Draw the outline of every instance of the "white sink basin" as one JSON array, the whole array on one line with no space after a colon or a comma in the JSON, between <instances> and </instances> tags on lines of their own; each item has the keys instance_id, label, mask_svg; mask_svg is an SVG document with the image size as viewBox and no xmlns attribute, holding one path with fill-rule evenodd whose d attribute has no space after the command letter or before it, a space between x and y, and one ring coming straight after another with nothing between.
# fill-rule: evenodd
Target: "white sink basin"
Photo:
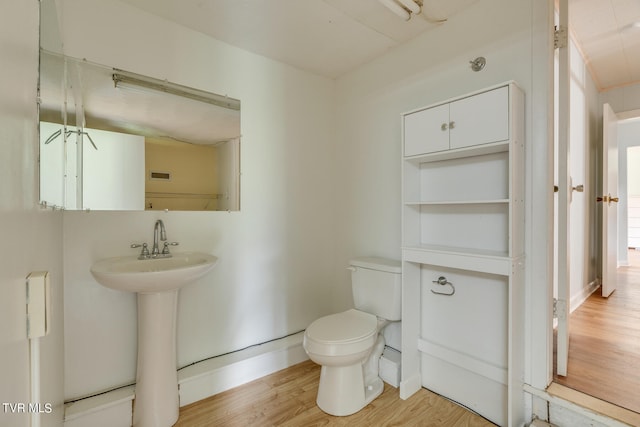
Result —
<instances>
[{"instance_id":1,"label":"white sink basin","mask_svg":"<svg viewBox=\"0 0 640 427\"><path fill-rule=\"evenodd\" d=\"M153 293L176 290L194 281L203 276L213 268L217 261L217 257L209 254L198 252L184 252L182 253L174 253L171 258L163 258L138 260L136 256L127 256L104 259L94 263L90 270L95 279L104 286L117 290L141 293Z\"/></svg>"}]
</instances>

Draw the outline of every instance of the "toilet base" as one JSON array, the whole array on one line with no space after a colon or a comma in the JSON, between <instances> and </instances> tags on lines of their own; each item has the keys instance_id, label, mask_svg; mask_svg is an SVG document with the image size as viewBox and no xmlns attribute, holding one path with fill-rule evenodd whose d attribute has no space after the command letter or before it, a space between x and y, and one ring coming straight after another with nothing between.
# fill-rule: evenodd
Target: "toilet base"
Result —
<instances>
[{"instance_id":1,"label":"toilet base","mask_svg":"<svg viewBox=\"0 0 640 427\"><path fill-rule=\"evenodd\" d=\"M328 414L336 416L345 416L353 414L359 411L376 398L382 393L384 387L381 379L377 376L370 384L365 387L363 377L363 368L361 362L354 365L340 367L322 366L316 403L321 410Z\"/></svg>"}]
</instances>

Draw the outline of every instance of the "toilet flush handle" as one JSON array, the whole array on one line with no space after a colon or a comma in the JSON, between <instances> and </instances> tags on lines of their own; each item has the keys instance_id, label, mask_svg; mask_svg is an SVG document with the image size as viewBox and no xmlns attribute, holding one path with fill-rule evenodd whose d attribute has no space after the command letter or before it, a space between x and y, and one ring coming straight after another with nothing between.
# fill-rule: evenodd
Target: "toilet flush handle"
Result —
<instances>
[{"instance_id":1,"label":"toilet flush handle","mask_svg":"<svg viewBox=\"0 0 640 427\"><path fill-rule=\"evenodd\" d=\"M353 266L350 266L345 269L352 271L353 272L357 271L357 268Z\"/></svg>"}]
</instances>

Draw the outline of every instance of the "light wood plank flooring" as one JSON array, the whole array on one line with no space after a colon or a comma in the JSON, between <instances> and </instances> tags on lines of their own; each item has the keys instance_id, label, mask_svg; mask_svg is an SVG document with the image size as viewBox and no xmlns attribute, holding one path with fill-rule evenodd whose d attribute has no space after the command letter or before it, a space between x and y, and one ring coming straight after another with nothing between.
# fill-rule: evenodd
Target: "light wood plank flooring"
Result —
<instances>
[{"instance_id":1,"label":"light wood plank flooring","mask_svg":"<svg viewBox=\"0 0 640 427\"><path fill-rule=\"evenodd\" d=\"M630 266L618 268L618 282L616 291L608 298L601 297L599 290L590 296L570 317L570 332L568 373L566 377L555 377L554 382L633 411L640 414L640 251L629 251Z\"/></svg>"},{"instance_id":2,"label":"light wood plank flooring","mask_svg":"<svg viewBox=\"0 0 640 427\"><path fill-rule=\"evenodd\" d=\"M495 425L483 418L435 394L423 389L407 400L400 400L398 390L386 384L382 395L356 414L345 417L336 417L325 414L317 406L315 402L320 372L320 367L311 361L307 361L238 387L187 406L180 409L180 417L175 427L236 426L354 426L424 426L486 427Z\"/></svg>"}]
</instances>

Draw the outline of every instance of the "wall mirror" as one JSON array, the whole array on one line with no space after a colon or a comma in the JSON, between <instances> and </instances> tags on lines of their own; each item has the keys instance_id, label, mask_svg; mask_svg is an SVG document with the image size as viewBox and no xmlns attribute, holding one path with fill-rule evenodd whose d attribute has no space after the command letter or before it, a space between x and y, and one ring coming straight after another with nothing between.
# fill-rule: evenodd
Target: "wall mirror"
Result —
<instances>
[{"instance_id":1,"label":"wall mirror","mask_svg":"<svg viewBox=\"0 0 640 427\"><path fill-rule=\"evenodd\" d=\"M235 99L64 56L40 48L40 203L56 208L91 210L169 210L190 211L217 210L232 211L239 210L240 188L240 101ZM40 34L47 34L44 27Z\"/></svg>"}]
</instances>

